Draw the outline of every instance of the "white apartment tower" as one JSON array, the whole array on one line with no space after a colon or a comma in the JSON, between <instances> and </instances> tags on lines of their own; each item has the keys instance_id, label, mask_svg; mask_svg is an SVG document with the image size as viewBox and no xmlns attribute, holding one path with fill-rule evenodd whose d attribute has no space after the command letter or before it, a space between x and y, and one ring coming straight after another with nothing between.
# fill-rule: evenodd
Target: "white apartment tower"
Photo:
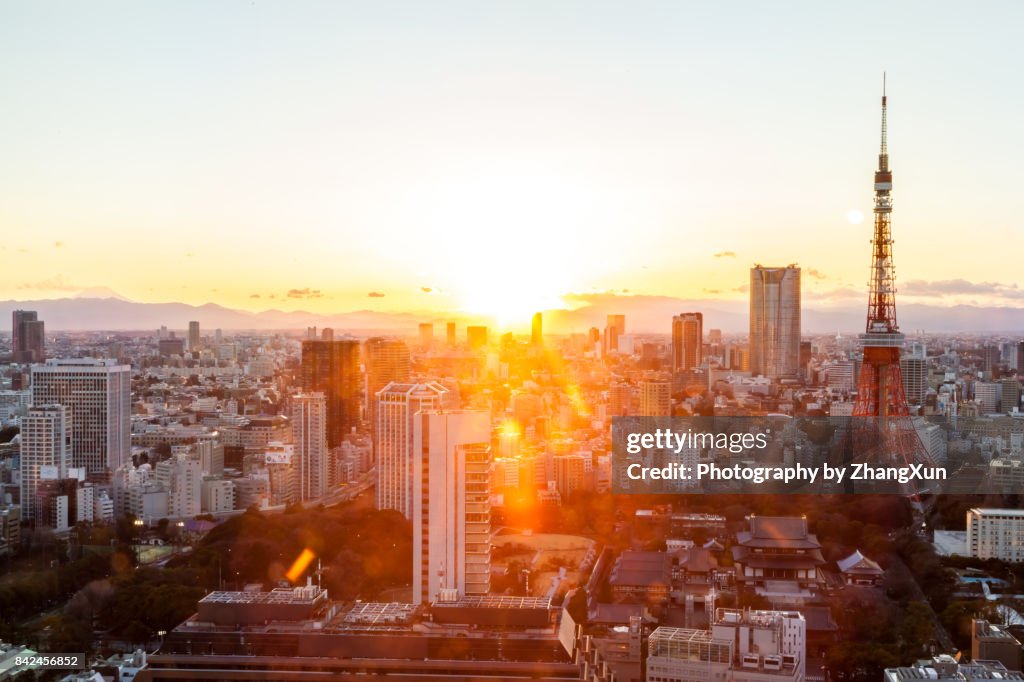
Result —
<instances>
[{"instance_id":1,"label":"white apartment tower","mask_svg":"<svg viewBox=\"0 0 1024 682\"><path fill-rule=\"evenodd\" d=\"M492 461L490 446L490 418L487 411L427 411L415 416L413 435L413 603L429 602L443 597L488 594L490 583L490 485Z\"/></svg>"},{"instance_id":2,"label":"white apartment tower","mask_svg":"<svg viewBox=\"0 0 1024 682\"><path fill-rule=\"evenodd\" d=\"M131 410L131 367L109 359L82 358L78 359L51 359L42 365L33 365L31 374L32 400L34 405L62 404L70 407L72 420L71 445L71 466L85 468L90 476L103 478L130 460L131 450L130 426Z\"/></svg>"},{"instance_id":3,"label":"white apartment tower","mask_svg":"<svg viewBox=\"0 0 1024 682\"><path fill-rule=\"evenodd\" d=\"M993 558L1009 562L1024 562L1024 510L999 508L972 508L966 512L966 549L969 556L984 559Z\"/></svg>"},{"instance_id":4,"label":"white apartment tower","mask_svg":"<svg viewBox=\"0 0 1024 682\"><path fill-rule=\"evenodd\" d=\"M437 410L442 407L448 391L438 383L416 384L391 382L375 395L377 406L375 411L377 422L374 432L377 466L376 503L377 509L393 509L399 511L408 519L412 518L413 487L412 482L413 458L413 431L415 415L420 412Z\"/></svg>"},{"instance_id":5,"label":"white apartment tower","mask_svg":"<svg viewBox=\"0 0 1024 682\"><path fill-rule=\"evenodd\" d=\"M21 422L21 445L20 454L22 515L26 519L34 519L34 502L40 478L66 478L71 458L72 415L70 407L57 404L31 406Z\"/></svg>"},{"instance_id":6,"label":"white apartment tower","mask_svg":"<svg viewBox=\"0 0 1024 682\"><path fill-rule=\"evenodd\" d=\"M158 486L167 493L167 514L169 518L185 518L192 517L201 513L202 466L200 460L189 452L187 446L176 446L177 451L167 460L160 461L155 467L154 474Z\"/></svg>"},{"instance_id":7,"label":"white apartment tower","mask_svg":"<svg viewBox=\"0 0 1024 682\"><path fill-rule=\"evenodd\" d=\"M327 491L328 470L327 421L327 406L325 394L321 392L296 394L292 399L292 432L295 445L295 455L297 459L298 501L303 502L322 498Z\"/></svg>"}]
</instances>

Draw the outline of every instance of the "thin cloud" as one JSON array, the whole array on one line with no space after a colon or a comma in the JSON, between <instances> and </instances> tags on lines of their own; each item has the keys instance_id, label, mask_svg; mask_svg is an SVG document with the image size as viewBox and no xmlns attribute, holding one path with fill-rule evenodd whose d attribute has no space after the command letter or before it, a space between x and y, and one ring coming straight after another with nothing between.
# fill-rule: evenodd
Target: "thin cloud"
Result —
<instances>
[{"instance_id":1,"label":"thin cloud","mask_svg":"<svg viewBox=\"0 0 1024 682\"><path fill-rule=\"evenodd\" d=\"M817 300L821 301L859 299L866 299L868 292L849 287L843 287L824 292L817 292L805 291L800 294L806 300Z\"/></svg>"},{"instance_id":2,"label":"thin cloud","mask_svg":"<svg viewBox=\"0 0 1024 682\"><path fill-rule=\"evenodd\" d=\"M84 287L77 285L67 280L61 274L44 280L32 283L24 283L16 285L16 289L25 290L62 291L79 291Z\"/></svg>"},{"instance_id":3,"label":"thin cloud","mask_svg":"<svg viewBox=\"0 0 1024 682\"><path fill-rule=\"evenodd\" d=\"M810 277L815 279L822 280L827 279L827 275L820 271L813 268L809 268L804 271Z\"/></svg>"},{"instance_id":4,"label":"thin cloud","mask_svg":"<svg viewBox=\"0 0 1024 682\"><path fill-rule=\"evenodd\" d=\"M736 258L737 254L732 251L722 251L714 254L714 258Z\"/></svg>"},{"instance_id":5,"label":"thin cloud","mask_svg":"<svg viewBox=\"0 0 1024 682\"><path fill-rule=\"evenodd\" d=\"M249 298L253 299L257 299L261 298L261 297L259 293L252 293L254 294L250 294Z\"/></svg>"},{"instance_id":6,"label":"thin cloud","mask_svg":"<svg viewBox=\"0 0 1024 682\"><path fill-rule=\"evenodd\" d=\"M372 298L381 298L385 297L385 294L380 292L372 291L367 294L367 297Z\"/></svg>"},{"instance_id":7,"label":"thin cloud","mask_svg":"<svg viewBox=\"0 0 1024 682\"><path fill-rule=\"evenodd\" d=\"M287 293L287 298L304 299L310 299L321 298L323 295L319 289L311 289L307 287L302 289L290 289Z\"/></svg>"},{"instance_id":8,"label":"thin cloud","mask_svg":"<svg viewBox=\"0 0 1024 682\"><path fill-rule=\"evenodd\" d=\"M428 294L433 292L433 288L431 287L422 287L420 288L421 292L426 293Z\"/></svg>"},{"instance_id":9,"label":"thin cloud","mask_svg":"<svg viewBox=\"0 0 1024 682\"><path fill-rule=\"evenodd\" d=\"M53 243L54 248L61 248L64 246L64 242L60 240L58 240Z\"/></svg>"},{"instance_id":10,"label":"thin cloud","mask_svg":"<svg viewBox=\"0 0 1024 682\"><path fill-rule=\"evenodd\" d=\"M918 280L910 280L899 286L899 293L910 296L931 297L944 297L948 296L977 295L1011 299L1024 299L1024 292L1015 283L1007 284L995 282L973 282L963 279L935 280L934 281Z\"/></svg>"}]
</instances>

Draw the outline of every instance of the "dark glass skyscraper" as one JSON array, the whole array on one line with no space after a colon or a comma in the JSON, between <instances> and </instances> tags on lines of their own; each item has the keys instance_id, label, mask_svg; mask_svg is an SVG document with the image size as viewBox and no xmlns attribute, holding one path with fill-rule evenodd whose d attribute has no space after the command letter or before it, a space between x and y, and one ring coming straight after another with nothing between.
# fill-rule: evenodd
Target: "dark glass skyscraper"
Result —
<instances>
[{"instance_id":1,"label":"dark glass skyscraper","mask_svg":"<svg viewBox=\"0 0 1024 682\"><path fill-rule=\"evenodd\" d=\"M44 344L45 340L44 322L38 319L37 311L15 310L12 314L12 358L14 362L23 363L42 362L45 358Z\"/></svg>"},{"instance_id":2,"label":"dark glass skyscraper","mask_svg":"<svg viewBox=\"0 0 1024 682\"><path fill-rule=\"evenodd\" d=\"M326 395L327 415L327 435L328 447L335 447L341 444L345 435L359 424L361 394L360 343L354 339L332 340L333 341L311 339L302 341L301 377L303 390L307 392L322 392Z\"/></svg>"},{"instance_id":3,"label":"dark glass skyscraper","mask_svg":"<svg viewBox=\"0 0 1024 682\"><path fill-rule=\"evenodd\" d=\"M703 360L703 315L699 312L692 312L674 316L672 322L672 371L677 372L696 368L700 366Z\"/></svg>"}]
</instances>

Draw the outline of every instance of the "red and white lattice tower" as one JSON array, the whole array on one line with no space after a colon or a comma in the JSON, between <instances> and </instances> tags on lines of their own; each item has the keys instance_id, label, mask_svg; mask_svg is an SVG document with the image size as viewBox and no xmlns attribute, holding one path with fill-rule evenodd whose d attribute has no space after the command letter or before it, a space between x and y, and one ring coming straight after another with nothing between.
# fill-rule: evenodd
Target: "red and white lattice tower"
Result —
<instances>
[{"instance_id":1,"label":"red and white lattice tower","mask_svg":"<svg viewBox=\"0 0 1024 682\"><path fill-rule=\"evenodd\" d=\"M875 445L882 451L876 453L899 463L931 462L913 425L904 391L900 360L904 337L897 324L895 301L896 292L891 221L892 203L892 178L887 149L887 99L883 83L881 122L881 145L874 180L874 227L866 331L859 336L863 347L863 361L853 413L854 417L877 417L877 434L882 440Z\"/></svg>"}]
</instances>

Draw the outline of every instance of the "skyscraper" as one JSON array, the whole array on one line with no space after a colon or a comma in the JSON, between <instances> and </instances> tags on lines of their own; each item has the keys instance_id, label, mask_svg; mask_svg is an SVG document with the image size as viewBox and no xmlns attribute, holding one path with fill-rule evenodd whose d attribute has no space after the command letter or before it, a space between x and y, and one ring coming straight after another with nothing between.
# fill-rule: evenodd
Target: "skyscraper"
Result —
<instances>
[{"instance_id":1,"label":"skyscraper","mask_svg":"<svg viewBox=\"0 0 1024 682\"><path fill-rule=\"evenodd\" d=\"M541 347L544 345L543 338L542 313L538 312L533 315L531 327L531 345L535 347Z\"/></svg>"},{"instance_id":2,"label":"skyscraper","mask_svg":"<svg viewBox=\"0 0 1024 682\"><path fill-rule=\"evenodd\" d=\"M70 407L72 418L72 447L71 466L85 468L90 477L106 478L108 470L115 470L131 459L131 368L108 359L83 358L79 359L50 359L45 364L32 366L32 404L39 405L59 403Z\"/></svg>"},{"instance_id":3,"label":"skyscraper","mask_svg":"<svg viewBox=\"0 0 1024 682\"><path fill-rule=\"evenodd\" d=\"M376 444L377 410L376 394L391 382L407 383L410 379L411 361L409 348L404 340L395 338L372 337L365 342L366 389L367 403L367 419Z\"/></svg>"},{"instance_id":4,"label":"skyscraper","mask_svg":"<svg viewBox=\"0 0 1024 682\"><path fill-rule=\"evenodd\" d=\"M621 314L609 314L606 318L606 323L604 345L605 352L618 350L618 344L619 336L625 333L625 315Z\"/></svg>"},{"instance_id":5,"label":"skyscraper","mask_svg":"<svg viewBox=\"0 0 1024 682\"><path fill-rule=\"evenodd\" d=\"M188 327L188 349L191 353L199 349L201 341L200 332L200 325L198 321L190 321Z\"/></svg>"},{"instance_id":6,"label":"skyscraper","mask_svg":"<svg viewBox=\"0 0 1024 682\"><path fill-rule=\"evenodd\" d=\"M339 446L346 435L359 424L362 377L360 367L360 344L355 338L329 341L312 339L302 341L302 356L301 365L302 389L306 392L321 392L326 396L328 448Z\"/></svg>"},{"instance_id":7,"label":"skyscraper","mask_svg":"<svg viewBox=\"0 0 1024 682\"><path fill-rule=\"evenodd\" d=\"M419 323L419 338L421 345L426 346L432 345L434 338L434 327L432 323Z\"/></svg>"},{"instance_id":8,"label":"skyscraper","mask_svg":"<svg viewBox=\"0 0 1024 682\"><path fill-rule=\"evenodd\" d=\"M492 463L489 414L484 411L422 412L415 417L413 441L413 603L433 601L443 592L460 596L488 594L490 583L490 483Z\"/></svg>"},{"instance_id":9,"label":"skyscraper","mask_svg":"<svg viewBox=\"0 0 1024 682\"><path fill-rule=\"evenodd\" d=\"M909 405L923 405L928 386L927 379L927 361L924 357L906 356L900 359L901 370L904 392Z\"/></svg>"},{"instance_id":10,"label":"skyscraper","mask_svg":"<svg viewBox=\"0 0 1024 682\"><path fill-rule=\"evenodd\" d=\"M488 328L485 326L467 326L467 342L472 349L479 349L484 347L487 345L488 337Z\"/></svg>"},{"instance_id":11,"label":"skyscraper","mask_svg":"<svg viewBox=\"0 0 1024 682\"><path fill-rule=\"evenodd\" d=\"M703 360L703 315L699 312L692 312L674 316L672 320L672 372L678 372L696 368L700 366Z\"/></svg>"},{"instance_id":12,"label":"skyscraper","mask_svg":"<svg viewBox=\"0 0 1024 682\"><path fill-rule=\"evenodd\" d=\"M41 478L60 479L66 478L71 461L72 416L70 407L58 404L40 405L30 407L27 414L21 421L20 465L21 469L21 499L24 518L33 519L37 489Z\"/></svg>"},{"instance_id":13,"label":"skyscraper","mask_svg":"<svg viewBox=\"0 0 1024 682\"><path fill-rule=\"evenodd\" d=\"M456 323L452 322L448 322L446 325L447 343L448 347L453 347L457 345L456 328Z\"/></svg>"},{"instance_id":14,"label":"skyscraper","mask_svg":"<svg viewBox=\"0 0 1024 682\"><path fill-rule=\"evenodd\" d=\"M12 361L18 363L30 363L43 361L45 357L45 331L44 322L38 319L37 311L15 310L12 314Z\"/></svg>"},{"instance_id":15,"label":"skyscraper","mask_svg":"<svg viewBox=\"0 0 1024 682\"><path fill-rule=\"evenodd\" d=\"M391 382L375 395L377 421L375 442L377 483L376 488L376 505L378 509L395 509L411 520L413 494L412 483L414 418L420 412L441 409L448 391L438 383L416 384Z\"/></svg>"},{"instance_id":16,"label":"skyscraper","mask_svg":"<svg viewBox=\"0 0 1024 682\"><path fill-rule=\"evenodd\" d=\"M327 491L328 481L327 412L327 402L324 393L320 392L296 394L292 398L292 411L291 416L292 434L295 445L293 469L298 478L297 492L299 503L322 498Z\"/></svg>"},{"instance_id":17,"label":"skyscraper","mask_svg":"<svg viewBox=\"0 0 1024 682\"><path fill-rule=\"evenodd\" d=\"M757 264L750 272L750 372L773 379L797 377L799 372L799 358L801 334L801 310L800 269L794 265L784 267L765 267Z\"/></svg>"}]
</instances>

